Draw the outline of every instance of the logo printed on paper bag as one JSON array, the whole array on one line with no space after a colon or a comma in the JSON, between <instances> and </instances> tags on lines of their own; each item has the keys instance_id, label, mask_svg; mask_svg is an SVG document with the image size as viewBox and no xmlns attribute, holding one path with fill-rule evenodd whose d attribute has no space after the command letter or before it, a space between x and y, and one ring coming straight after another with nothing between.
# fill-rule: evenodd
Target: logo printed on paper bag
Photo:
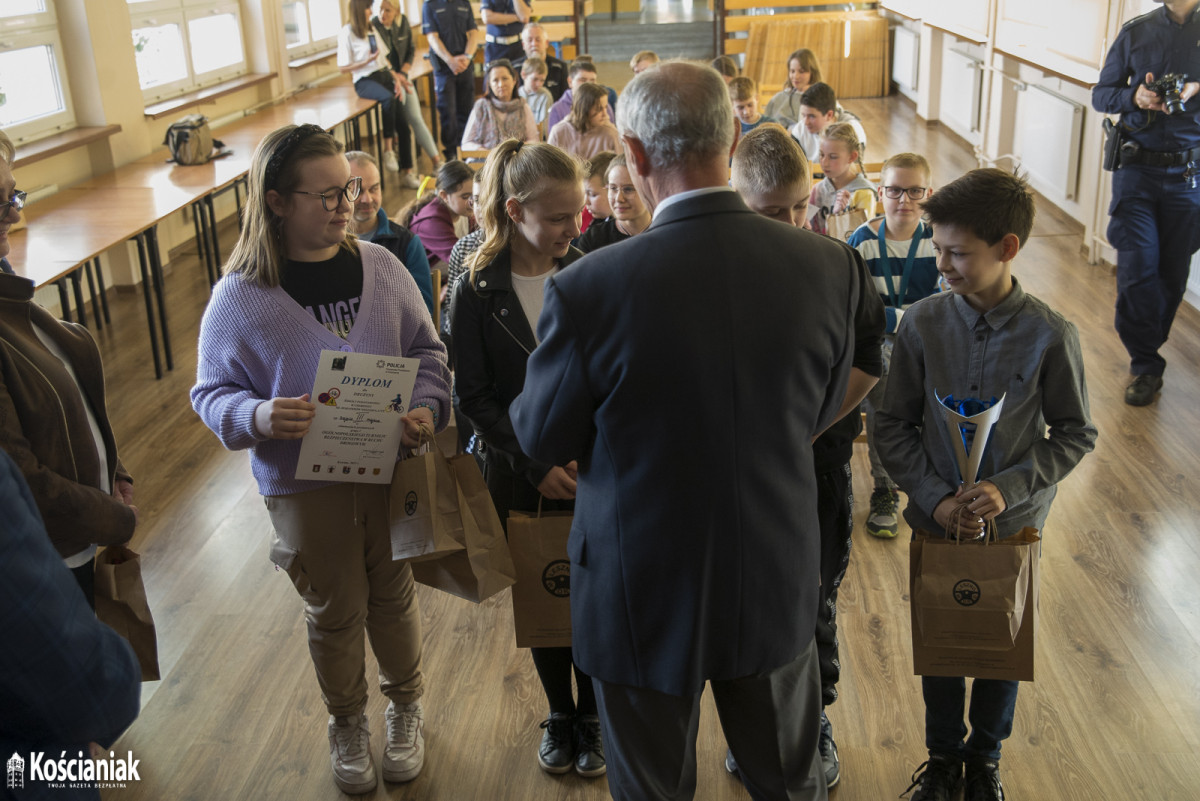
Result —
<instances>
[{"instance_id":1,"label":"logo printed on paper bag","mask_svg":"<svg viewBox=\"0 0 1200 801\"><path fill-rule=\"evenodd\" d=\"M570 563L566 560L554 560L549 563L543 571L542 580L544 588L552 595L559 598L570 597Z\"/></svg>"},{"instance_id":2,"label":"logo printed on paper bag","mask_svg":"<svg viewBox=\"0 0 1200 801\"><path fill-rule=\"evenodd\" d=\"M970 579L963 579L956 583L953 589L953 595L957 603L963 606L971 606L977 603L980 599L981 591L979 585Z\"/></svg>"},{"instance_id":3,"label":"logo printed on paper bag","mask_svg":"<svg viewBox=\"0 0 1200 801\"><path fill-rule=\"evenodd\" d=\"M405 497L404 505L405 511L408 516L412 516L416 512L418 504L418 497L416 491L409 491Z\"/></svg>"}]
</instances>

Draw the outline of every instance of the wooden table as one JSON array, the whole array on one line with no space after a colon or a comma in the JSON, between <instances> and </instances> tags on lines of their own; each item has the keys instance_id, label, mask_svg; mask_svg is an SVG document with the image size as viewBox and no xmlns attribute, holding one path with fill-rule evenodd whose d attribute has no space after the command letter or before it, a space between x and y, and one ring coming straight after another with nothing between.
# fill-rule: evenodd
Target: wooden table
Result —
<instances>
[{"instance_id":1,"label":"wooden table","mask_svg":"<svg viewBox=\"0 0 1200 801\"><path fill-rule=\"evenodd\" d=\"M107 320L107 307L98 259L103 252L132 239L137 245L156 378L164 374L157 341L160 329L167 370L173 369L157 227L162 220L186 207L193 207L198 248L209 272L210 283L216 282L220 261L213 196L245 181L253 152L264 136L285 125L313 123L326 130L346 126L346 138L361 146L357 120L368 116L368 136L373 137L381 153L382 116L377 101L357 97L351 86L341 83L303 92L216 131L220 140L234 153L202 165L182 166L168 162L164 149L31 205L24 211L29 227L9 235L13 270L42 286L57 284L65 320L72 319L65 281L73 281L81 321L85 323L80 271L84 271L91 286L96 324L101 325L96 303L99 297ZM101 289L98 296L92 274L93 262Z\"/></svg>"}]
</instances>

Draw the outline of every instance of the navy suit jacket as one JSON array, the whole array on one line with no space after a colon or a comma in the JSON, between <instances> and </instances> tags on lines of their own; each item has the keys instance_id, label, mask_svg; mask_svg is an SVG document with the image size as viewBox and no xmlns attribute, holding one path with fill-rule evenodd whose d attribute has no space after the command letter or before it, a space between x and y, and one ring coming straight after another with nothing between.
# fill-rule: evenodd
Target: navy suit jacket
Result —
<instances>
[{"instance_id":1,"label":"navy suit jacket","mask_svg":"<svg viewBox=\"0 0 1200 801\"><path fill-rule=\"evenodd\" d=\"M708 679L734 679L774 669L794 660L814 637L818 585L819 537L811 437L833 421L846 389L854 348L853 312L864 289L854 253L844 244L754 214L733 191L687 198L663 210L644 233L593 252L547 281L538 331L541 343L529 359L524 391L511 406L511 418L521 445L530 456L554 464L580 462L575 518L569 541L575 661L582 670L605 681L680 695L696 693Z\"/></svg>"}]
</instances>

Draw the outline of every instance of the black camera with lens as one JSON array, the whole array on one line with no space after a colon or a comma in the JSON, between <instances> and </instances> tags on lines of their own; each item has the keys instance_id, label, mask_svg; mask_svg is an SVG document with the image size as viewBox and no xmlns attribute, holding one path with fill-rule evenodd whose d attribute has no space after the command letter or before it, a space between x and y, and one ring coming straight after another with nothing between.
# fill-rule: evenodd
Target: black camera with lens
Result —
<instances>
[{"instance_id":1,"label":"black camera with lens","mask_svg":"<svg viewBox=\"0 0 1200 801\"><path fill-rule=\"evenodd\" d=\"M1166 113L1180 113L1184 111L1184 105L1180 95L1189 78L1186 74L1168 73L1147 84L1147 88L1162 97Z\"/></svg>"}]
</instances>

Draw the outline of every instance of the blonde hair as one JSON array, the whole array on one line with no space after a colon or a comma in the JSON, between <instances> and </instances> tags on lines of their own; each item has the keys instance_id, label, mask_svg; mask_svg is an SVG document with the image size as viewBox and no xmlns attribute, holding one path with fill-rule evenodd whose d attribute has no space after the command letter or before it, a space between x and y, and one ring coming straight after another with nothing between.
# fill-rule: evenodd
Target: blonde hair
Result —
<instances>
[{"instance_id":1,"label":"blonde hair","mask_svg":"<svg viewBox=\"0 0 1200 801\"><path fill-rule=\"evenodd\" d=\"M637 65L643 61L647 61L652 64L656 64L661 60L655 51L648 50L642 50L634 54L630 61L630 69L636 69Z\"/></svg>"},{"instance_id":2,"label":"blonde hair","mask_svg":"<svg viewBox=\"0 0 1200 801\"><path fill-rule=\"evenodd\" d=\"M732 79L728 85L731 101L736 102L746 102L757 97L757 86L755 81L751 78L744 76L740 76Z\"/></svg>"},{"instance_id":3,"label":"blonde hair","mask_svg":"<svg viewBox=\"0 0 1200 801\"><path fill-rule=\"evenodd\" d=\"M881 177L888 169L918 169L923 172L927 181L931 181L932 177L931 165L925 157L915 153L907 152L891 156L882 164Z\"/></svg>"},{"instance_id":4,"label":"blonde hair","mask_svg":"<svg viewBox=\"0 0 1200 801\"><path fill-rule=\"evenodd\" d=\"M278 129L264 137L255 150L247 176L248 188L243 214L243 226L237 242L223 269L223 274L239 274L250 283L266 288L278 286L287 261L287 251L284 239L284 220L271 210L265 195L272 190L287 196L300 184L303 165L310 160L343 154L343 145L316 125L307 124L301 126L291 125ZM349 235L340 245L357 254L357 246Z\"/></svg>"},{"instance_id":5,"label":"blonde hair","mask_svg":"<svg viewBox=\"0 0 1200 801\"><path fill-rule=\"evenodd\" d=\"M795 60L800 62L801 71L810 72L809 86L821 82L822 78L819 62L814 52L807 48L799 48L790 54L786 63L789 70L791 62ZM784 91L791 88L790 77L783 84Z\"/></svg>"},{"instance_id":6,"label":"blonde hair","mask_svg":"<svg viewBox=\"0 0 1200 801\"><path fill-rule=\"evenodd\" d=\"M596 105L607 98L607 91L597 83L586 83L573 90L571 110L567 118L571 126L582 134L587 133L591 128L590 116Z\"/></svg>"},{"instance_id":7,"label":"blonde hair","mask_svg":"<svg viewBox=\"0 0 1200 801\"><path fill-rule=\"evenodd\" d=\"M855 160L861 172L866 172L861 158L866 147L859 141L857 133L850 123L843 122L829 125L820 136L822 141L840 142L846 145L851 153L855 156Z\"/></svg>"},{"instance_id":8,"label":"blonde hair","mask_svg":"<svg viewBox=\"0 0 1200 801\"><path fill-rule=\"evenodd\" d=\"M802 182L807 189L811 179L810 164L802 148L781 126L767 124L759 127L744 135L739 141L732 158L731 169L731 181L734 188L739 194L750 193L761 195Z\"/></svg>"},{"instance_id":9,"label":"blonde hair","mask_svg":"<svg viewBox=\"0 0 1200 801\"><path fill-rule=\"evenodd\" d=\"M15 147L10 138L0 129L0 157L11 166L15 160Z\"/></svg>"},{"instance_id":10,"label":"blonde hair","mask_svg":"<svg viewBox=\"0 0 1200 801\"><path fill-rule=\"evenodd\" d=\"M544 76L548 75L548 67L544 59L537 55L527 57L523 63L521 69L521 73L522 77L533 74L536 74Z\"/></svg>"},{"instance_id":11,"label":"blonde hair","mask_svg":"<svg viewBox=\"0 0 1200 801\"><path fill-rule=\"evenodd\" d=\"M491 263L511 242L516 233L516 226L507 213L507 200L514 199L521 204L530 203L548 183L570 183L578 185L582 181L580 165L572 156L555 146L542 142L525 143L513 137L502 142L491 151L482 170L480 198L476 208L477 218L484 232L484 241L471 257L470 268L473 282L478 272Z\"/></svg>"}]
</instances>

